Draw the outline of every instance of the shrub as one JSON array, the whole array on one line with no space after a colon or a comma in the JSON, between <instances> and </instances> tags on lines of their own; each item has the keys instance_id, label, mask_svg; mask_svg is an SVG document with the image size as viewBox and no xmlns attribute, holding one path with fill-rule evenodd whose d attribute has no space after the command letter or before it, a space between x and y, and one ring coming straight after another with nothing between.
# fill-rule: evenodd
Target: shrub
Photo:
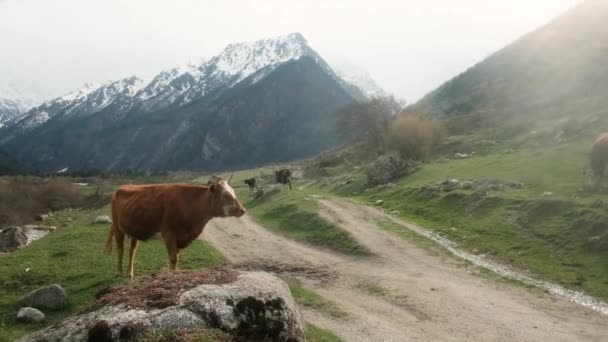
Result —
<instances>
[{"instance_id":1,"label":"shrub","mask_svg":"<svg viewBox=\"0 0 608 342\"><path fill-rule=\"evenodd\" d=\"M444 141L447 136L446 130L442 124L437 121L419 116L405 116L397 119L393 122L389 130L388 139L389 147L399 152L403 158L419 160L425 160L431 157L436 148Z\"/></svg>"},{"instance_id":2,"label":"shrub","mask_svg":"<svg viewBox=\"0 0 608 342\"><path fill-rule=\"evenodd\" d=\"M42 178L34 177L17 176L13 177L6 177L0 178L0 227L13 224L21 224L31 222L37 215L51 211L77 207L82 203L82 194L69 182L60 178Z\"/></svg>"}]
</instances>

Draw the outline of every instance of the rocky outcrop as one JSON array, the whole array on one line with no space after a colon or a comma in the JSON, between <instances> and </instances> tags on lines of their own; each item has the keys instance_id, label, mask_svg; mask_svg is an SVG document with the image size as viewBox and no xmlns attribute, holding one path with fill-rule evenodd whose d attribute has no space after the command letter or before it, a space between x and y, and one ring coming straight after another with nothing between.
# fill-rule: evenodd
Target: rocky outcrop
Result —
<instances>
[{"instance_id":1,"label":"rocky outcrop","mask_svg":"<svg viewBox=\"0 0 608 342\"><path fill-rule=\"evenodd\" d=\"M53 226L30 225L26 225L22 227L12 227L0 231L0 253L5 253L12 252L42 237L46 236L49 232L53 231L57 228Z\"/></svg>"},{"instance_id":2,"label":"rocky outcrop","mask_svg":"<svg viewBox=\"0 0 608 342\"><path fill-rule=\"evenodd\" d=\"M11 227L0 231L0 252L11 252L21 247L26 245L28 242L28 236L26 230L21 227Z\"/></svg>"},{"instance_id":3,"label":"rocky outcrop","mask_svg":"<svg viewBox=\"0 0 608 342\"><path fill-rule=\"evenodd\" d=\"M33 307L39 309L44 309L57 310L65 308L67 305L67 294L64 288L57 284L53 284L35 290L27 294L18 300L18 307Z\"/></svg>"},{"instance_id":4,"label":"rocky outcrop","mask_svg":"<svg viewBox=\"0 0 608 342\"><path fill-rule=\"evenodd\" d=\"M235 280L228 283L212 283L199 285L181 292L174 300L162 302L169 305L148 306L146 301L112 301L96 310L69 317L60 323L23 338L18 341L80 341L87 340L89 334L102 335L114 341L121 339L135 339L153 331L195 329L219 329L232 335L236 340L249 341L304 341L303 322L299 312L286 284L275 276L262 272L242 272ZM120 289L115 298L138 296ZM199 271L181 272L180 277L189 277ZM172 278L168 285L174 281L188 284L188 279ZM226 277L222 274L216 275L211 272L205 276L209 278ZM153 292L149 288L145 288L147 292ZM155 293L163 293L160 288ZM114 296L111 292L107 296Z\"/></svg>"},{"instance_id":5,"label":"rocky outcrop","mask_svg":"<svg viewBox=\"0 0 608 342\"><path fill-rule=\"evenodd\" d=\"M373 186L389 183L393 180L415 171L419 163L402 159L397 152L391 152L393 153L386 154L379 157L369 165L366 171L368 185Z\"/></svg>"}]
</instances>

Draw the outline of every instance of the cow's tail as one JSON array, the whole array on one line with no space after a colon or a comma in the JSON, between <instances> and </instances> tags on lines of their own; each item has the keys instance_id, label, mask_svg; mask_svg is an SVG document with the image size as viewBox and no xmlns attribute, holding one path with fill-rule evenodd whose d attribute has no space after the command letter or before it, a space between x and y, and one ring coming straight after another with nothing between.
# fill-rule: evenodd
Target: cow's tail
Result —
<instances>
[{"instance_id":1,"label":"cow's tail","mask_svg":"<svg viewBox=\"0 0 608 342\"><path fill-rule=\"evenodd\" d=\"M112 223L112 224L108 233L104 248L104 252L106 255L110 255L112 251L112 242L115 230L115 223Z\"/></svg>"}]
</instances>

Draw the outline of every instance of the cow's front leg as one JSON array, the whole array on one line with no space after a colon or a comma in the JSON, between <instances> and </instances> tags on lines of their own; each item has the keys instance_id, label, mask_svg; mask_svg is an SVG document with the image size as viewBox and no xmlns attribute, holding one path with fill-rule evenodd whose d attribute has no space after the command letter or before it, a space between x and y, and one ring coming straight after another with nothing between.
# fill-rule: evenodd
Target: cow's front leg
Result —
<instances>
[{"instance_id":1,"label":"cow's front leg","mask_svg":"<svg viewBox=\"0 0 608 342\"><path fill-rule=\"evenodd\" d=\"M169 236L165 237L165 242L168 254L169 260L169 269L172 270L176 270L176 266L178 261L179 248L178 250L176 239L172 236Z\"/></svg>"}]
</instances>

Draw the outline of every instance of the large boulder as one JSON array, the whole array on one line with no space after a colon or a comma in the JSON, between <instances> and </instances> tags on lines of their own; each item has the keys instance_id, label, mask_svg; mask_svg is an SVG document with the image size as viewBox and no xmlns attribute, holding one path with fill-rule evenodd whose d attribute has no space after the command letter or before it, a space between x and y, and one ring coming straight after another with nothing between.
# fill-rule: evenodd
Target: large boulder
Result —
<instances>
[{"instance_id":1,"label":"large boulder","mask_svg":"<svg viewBox=\"0 0 608 342\"><path fill-rule=\"evenodd\" d=\"M43 309L58 310L67 307L67 294L64 288L57 284L53 284L35 290L18 299L18 307L33 307L39 309Z\"/></svg>"},{"instance_id":2,"label":"large boulder","mask_svg":"<svg viewBox=\"0 0 608 342\"><path fill-rule=\"evenodd\" d=\"M419 164L418 162L403 160L397 152L391 152L393 153L386 154L379 157L369 165L366 172L367 176L367 185L374 186L388 183L393 180L412 172L416 169Z\"/></svg>"},{"instance_id":3,"label":"large boulder","mask_svg":"<svg viewBox=\"0 0 608 342\"><path fill-rule=\"evenodd\" d=\"M23 307L18 311L17 316L17 320L21 322L30 323L41 323L41 322L45 321L45 314L40 311L34 308L30 307Z\"/></svg>"},{"instance_id":4,"label":"large boulder","mask_svg":"<svg viewBox=\"0 0 608 342\"><path fill-rule=\"evenodd\" d=\"M23 246L27 245L28 241L28 229L20 227L11 227L0 231L0 252L11 252Z\"/></svg>"},{"instance_id":5,"label":"large boulder","mask_svg":"<svg viewBox=\"0 0 608 342\"><path fill-rule=\"evenodd\" d=\"M250 341L266 340L271 341L304 341L303 324L301 316L286 284L274 275L262 272L241 272L227 271L235 274L234 279L227 278L226 271L181 271L175 276L166 277L159 281L154 281L159 277L144 280L146 285L132 286L104 294L100 300L103 305L95 310L69 317L60 323L18 340L23 342L46 341L86 341L90 335L105 336L105 340L136 339L153 331L181 331L197 329L218 329L230 334L237 340ZM198 283L212 280L205 284L197 285L188 289L191 279L195 279ZM149 303L156 303L152 308ZM187 288L181 291L174 289ZM201 272L207 272L200 277ZM213 280L224 279L219 282ZM149 284L156 284L151 288Z\"/></svg>"}]
</instances>

